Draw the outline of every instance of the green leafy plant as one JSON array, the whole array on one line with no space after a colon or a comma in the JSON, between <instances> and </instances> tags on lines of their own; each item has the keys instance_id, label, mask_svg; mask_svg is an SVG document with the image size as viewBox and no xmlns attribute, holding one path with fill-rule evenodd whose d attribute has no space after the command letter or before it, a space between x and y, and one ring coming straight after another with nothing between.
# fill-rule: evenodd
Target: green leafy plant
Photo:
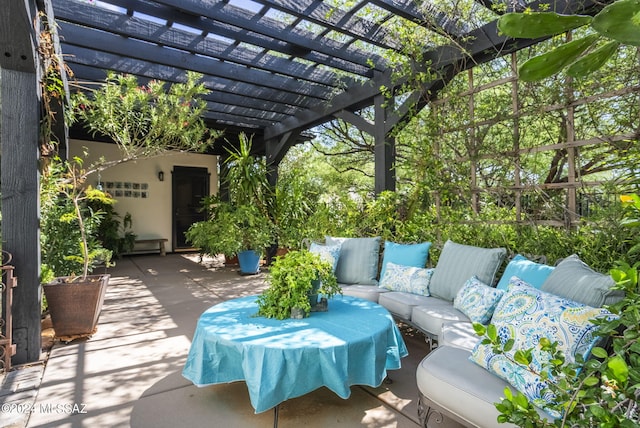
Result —
<instances>
[{"instance_id":1,"label":"green leafy plant","mask_svg":"<svg viewBox=\"0 0 640 428\"><path fill-rule=\"evenodd\" d=\"M232 256L244 250L262 251L274 242L275 228L271 214L272 193L267 181L267 169L264 160L256 158L252 153L252 139L240 133L238 149L228 149L229 156L225 162L228 170L223 180L229 190L228 201L218 196L203 199L203 207L208 213L208 220L192 224L185 235L188 241L200 249L202 253L214 255L221 254Z\"/></svg>"},{"instance_id":2,"label":"green leafy plant","mask_svg":"<svg viewBox=\"0 0 640 428\"><path fill-rule=\"evenodd\" d=\"M133 222L131 214L127 212L122 218L117 211L115 211L113 204L105 204L98 201L93 201L89 204L93 210L103 213L97 232L97 238L105 248L109 249L113 254L113 258L120 258L123 254L130 253L134 248L136 235L132 230Z\"/></svg>"},{"instance_id":3,"label":"green leafy plant","mask_svg":"<svg viewBox=\"0 0 640 428\"><path fill-rule=\"evenodd\" d=\"M99 203L103 206L110 206L114 201L107 194L90 186L84 187L82 161L79 157L67 163L55 157L48 164L41 183L41 195L42 217L41 225L42 265L42 282L46 283L58 276L84 277L98 265L109 262L112 254L97 238L97 232L105 212L92 207L90 202Z\"/></svg>"},{"instance_id":4,"label":"green leafy plant","mask_svg":"<svg viewBox=\"0 0 640 428\"><path fill-rule=\"evenodd\" d=\"M273 242L273 224L256 205L235 205L227 201L222 201L218 195L206 198L204 204L208 214L208 220L194 223L187 231L185 235L188 241L200 249L200 253L213 255L222 254L230 257L246 250L255 250L260 251Z\"/></svg>"},{"instance_id":5,"label":"green leafy plant","mask_svg":"<svg viewBox=\"0 0 640 428\"><path fill-rule=\"evenodd\" d=\"M603 8L595 17L576 15L563 15L552 12L539 12L527 11L523 13L507 13L498 19L498 30L510 37L523 38L536 38L552 36L571 30L588 25L593 32L581 38L567 42L550 51L530 59L519 68L519 78L524 81L537 81L553 75L566 68L566 74L575 77L583 77L603 66L618 50L621 45L640 46L640 0L619 0Z\"/></svg>"},{"instance_id":6,"label":"green leafy plant","mask_svg":"<svg viewBox=\"0 0 640 428\"><path fill-rule=\"evenodd\" d=\"M277 257L271 266L267 279L269 286L258 298L258 315L270 318L284 319L291 317L291 308L298 308L308 314L311 309L309 296L313 288L313 283L319 281L321 285L317 291L328 298L342 292L329 262L321 260L320 256L307 250L292 250L283 256Z\"/></svg>"}]
</instances>

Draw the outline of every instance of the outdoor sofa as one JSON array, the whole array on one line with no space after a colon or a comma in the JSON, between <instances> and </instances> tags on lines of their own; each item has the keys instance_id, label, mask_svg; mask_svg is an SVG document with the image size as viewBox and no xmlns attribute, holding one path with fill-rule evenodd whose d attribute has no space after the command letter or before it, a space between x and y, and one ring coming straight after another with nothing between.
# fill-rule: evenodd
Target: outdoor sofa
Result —
<instances>
[{"instance_id":1,"label":"outdoor sofa","mask_svg":"<svg viewBox=\"0 0 640 428\"><path fill-rule=\"evenodd\" d=\"M505 262L506 250L502 248L482 248L446 241L435 268L426 268L431 243L405 245L389 242L382 244L380 238L339 238L327 237L324 245L312 244L312 250L334 256L336 274L344 294L374 301L385 307L397 320L408 324L424 333L433 350L418 365L416 376L419 399L418 407L420 420L425 427L499 427L510 426L497 423L498 411L493 404L502 400L505 387L525 392L533 399L540 398L541 380L521 372L502 357L493 355L490 346L481 344L473 329L473 322L496 325L501 332L507 331L517 340L513 351L535 346L540 335L555 332L569 360L578 353L587 354L597 339L593 334L594 327L589 320L599 316L611 316L603 307L623 298L622 291L612 289L614 283L611 277L594 271L574 254L553 266L534 262L519 254ZM539 409L540 414L550 419L558 416Z\"/></svg>"}]
</instances>

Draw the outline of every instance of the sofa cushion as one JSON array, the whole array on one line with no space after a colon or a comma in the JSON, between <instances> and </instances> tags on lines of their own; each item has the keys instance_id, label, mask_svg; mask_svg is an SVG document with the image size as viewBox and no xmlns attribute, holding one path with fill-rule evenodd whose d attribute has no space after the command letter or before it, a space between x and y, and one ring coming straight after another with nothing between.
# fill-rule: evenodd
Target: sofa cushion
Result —
<instances>
[{"instance_id":1,"label":"sofa cushion","mask_svg":"<svg viewBox=\"0 0 640 428\"><path fill-rule=\"evenodd\" d=\"M493 403L499 402L504 395L504 389L509 386L506 382L469 361L469 351L459 348L447 346L440 346L428 354L418 366L416 373L417 386L421 394L426 397L438 407L455 415L464 420L466 425L487 428L499 428L512 427L515 425L498 423L497 418L499 414ZM550 420L554 419L539 409L540 415Z\"/></svg>"},{"instance_id":2,"label":"sofa cushion","mask_svg":"<svg viewBox=\"0 0 640 428\"><path fill-rule=\"evenodd\" d=\"M462 321L470 323L470 319L460 311L454 308L452 302L446 301L442 299L433 297L429 297L424 299L420 305L413 308L410 320L415 326L437 339L441 334L443 323L448 322Z\"/></svg>"},{"instance_id":3,"label":"sofa cushion","mask_svg":"<svg viewBox=\"0 0 640 428\"><path fill-rule=\"evenodd\" d=\"M424 242L416 244L400 244L389 241L385 241L383 255L383 259L379 276L382 280L386 271L387 263L394 263L400 265L421 268L425 268L428 258L429 250L431 246L431 242Z\"/></svg>"},{"instance_id":4,"label":"sofa cushion","mask_svg":"<svg viewBox=\"0 0 640 428\"><path fill-rule=\"evenodd\" d=\"M389 292L389 290L381 288L377 286L373 285L345 284L337 284L341 287L343 295L351 296L368 300L378 303L379 301L379 297L381 294Z\"/></svg>"},{"instance_id":5,"label":"sofa cushion","mask_svg":"<svg viewBox=\"0 0 640 428\"><path fill-rule=\"evenodd\" d=\"M563 352L567 363L575 363L575 356L579 354L586 358L599 338L594 333L597 329L590 319L613 316L607 309L595 308L542 291L514 278L495 311L491 322L496 328L499 336L504 343L511 337L515 341L512 349L504 354L494 354L492 345L479 343L474 349L471 355L472 360L489 371L504 379L524 394L537 406L545 408L553 397L543 390L547 384L541 377L528 369L512 361L514 355L517 350L533 349L531 366L535 372L540 373L551 358L548 353L542 351L538 345L540 338L545 337L552 342L558 342L558 350Z\"/></svg>"},{"instance_id":6,"label":"sofa cushion","mask_svg":"<svg viewBox=\"0 0 640 428\"><path fill-rule=\"evenodd\" d=\"M471 322L457 321L459 322L443 322L441 335L438 339L438 346L451 346L467 350L470 353L481 339L475 331Z\"/></svg>"},{"instance_id":7,"label":"sofa cushion","mask_svg":"<svg viewBox=\"0 0 640 428\"><path fill-rule=\"evenodd\" d=\"M429 296L429 285L434 269L421 268L401 265L389 262L385 273L380 280L379 287L392 291L398 291L417 294L425 296Z\"/></svg>"},{"instance_id":8,"label":"sofa cushion","mask_svg":"<svg viewBox=\"0 0 640 428\"><path fill-rule=\"evenodd\" d=\"M472 276L459 291L454 299L453 306L469 317L472 322L480 323L485 325L489 322L498 303L505 290L499 290L485 284L475 276Z\"/></svg>"},{"instance_id":9,"label":"sofa cushion","mask_svg":"<svg viewBox=\"0 0 640 428\"><path fill-rule=\"evenodd\" d=\"M326 237L326 245L341 245L341 250L336 269L336 276L339 283L352 284L370 284L377 285L378 266L379 262L380 237L366 238L348 238Z\"/></svg>"},{"instance_id":10,"label":"sofa cushion","mask_svg":"<svg viewBox=\"0 0 640 428\"><path fill-rule=\"evenodd\" d=\"M574 254L562 260L555 268L542 285L541 290L572 300L594 307L599 307L616 303L624 297L624 292L621 290L611 290L615 284L614 280L608 275L601 274L595 271L585 264L578 256Z\"/></svg>"},{"instance_id":11,"label":"sofa cushion","mask_svg":"<svg viewBox=\"0 0 640 428\"><path fill-rule=\"evenodd\" d=\"M389 312L396 316L406 320L411 320L412 309L417 306L422 305L428 302L430 298L426 296L405 292L394 291L382 294L379 297L379 304L386 308Z\"/></svg>"},{"instance_id":12,"label":"sofa cushion","mask_svg":"<svg viewBox=\"0 0 640 428\"><path fill-rule=\"evenodd\" d=\"M341 245L322 245L314 242L309 246L309 251L320 256L321 260L329 262L332 266L333 272L335 272L338 262L340 255L341 249Z\"/></svg>"},{"instance_id":13,"label":"sofa cushion","mask_svg":"<svg viewBox=\"0 0 640 428\"><path fill-rule=\"evenodd\" d=\"M445 299L451 302L468 279L475 275L484 283L493 285L495 276L507 252L504 248L498 248L490 249L460 244L448 240L443 247L430 283L430 294Z\"/></svg>"},{"instance_id":14,"label":"sofa cushion","mask_svg":"<svg viewBox=\"0 0 640 428\"><path fill-rule=\"evenodd\" d=\"M540 289L542 285L554 269L555 267L534 262L519 254L518 254L507 265L503 274L498 283L496 288L506 290L510 281L511 277L516 276L536 288Z\"/></svg>"}]
</instances>

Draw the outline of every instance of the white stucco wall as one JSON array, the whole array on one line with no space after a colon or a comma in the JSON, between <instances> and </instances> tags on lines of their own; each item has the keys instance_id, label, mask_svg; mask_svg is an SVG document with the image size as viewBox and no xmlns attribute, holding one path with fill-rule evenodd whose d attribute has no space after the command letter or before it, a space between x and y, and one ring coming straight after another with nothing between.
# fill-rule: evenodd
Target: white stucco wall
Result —
<instances>
[{"instance_id":1,"label":"white stucco wall","mask_svg":"<svg viewBox=\"0 0 640 428\"><path fill-rule=\"evenodd\" d=\"M207 168L210 175L210 193L214 194L218 192L217 156L186 153L171 153L164 156L134 161L118 165L107 169L101 172L100 177L101 184L116 198L115 210L122 216L128 212L132 215L133 225L132 229L139 239L154 237L160 237L169 239L166 245L167 252L173 248L172 233L172 185L171 172L174 166L183 166ZM70 157L77 156L85 159L85 167L103 156L108 160L120 158L120 152L116 144L101 143L77 140L70 140ZM143 185L147 184L147 189L114 189L117 182ZM115 196L115 190L131 190L131 196ZM94 174L89 179L89 183L95 186L99 178ZM164 181L158 181L158 171L164 171ZM106 188L108 182L114 183L114 188ZM88 157L84 156L85 147L88 151ZM147 192L146 197L142 197L143 191ZM139 192L135 198L133 192Z\"/></svg>"}]
</instances>

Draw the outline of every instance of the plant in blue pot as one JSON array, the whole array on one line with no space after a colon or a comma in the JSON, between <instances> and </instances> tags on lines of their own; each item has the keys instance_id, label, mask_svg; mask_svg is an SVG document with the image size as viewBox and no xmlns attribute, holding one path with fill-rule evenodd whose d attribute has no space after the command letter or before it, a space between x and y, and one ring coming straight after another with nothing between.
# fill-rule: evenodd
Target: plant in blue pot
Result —
<instances>
[{"instance_id":1,"label":"plant in blue pot","mask_svg":"<svg viewBox=\"0 0 640 428\"><path fill-rule=\"evenodd\" d=\"M223 254L228 257L237 255L241 274L254 274L259 272L259 264L264 250L275 242L275 229L271 207L273 199L273 193L267 179L267 168L264 159L253 156L251 139L244 134L240 134L237 149L228 149L228 156L225 162L226 172L222 182L228 190L228 197L225 201L218 195L205 199L204 204L209 216L206 221L195 223L186 233L186 239L203 252L212 255Z\"/></svg>"}]
</instances>

